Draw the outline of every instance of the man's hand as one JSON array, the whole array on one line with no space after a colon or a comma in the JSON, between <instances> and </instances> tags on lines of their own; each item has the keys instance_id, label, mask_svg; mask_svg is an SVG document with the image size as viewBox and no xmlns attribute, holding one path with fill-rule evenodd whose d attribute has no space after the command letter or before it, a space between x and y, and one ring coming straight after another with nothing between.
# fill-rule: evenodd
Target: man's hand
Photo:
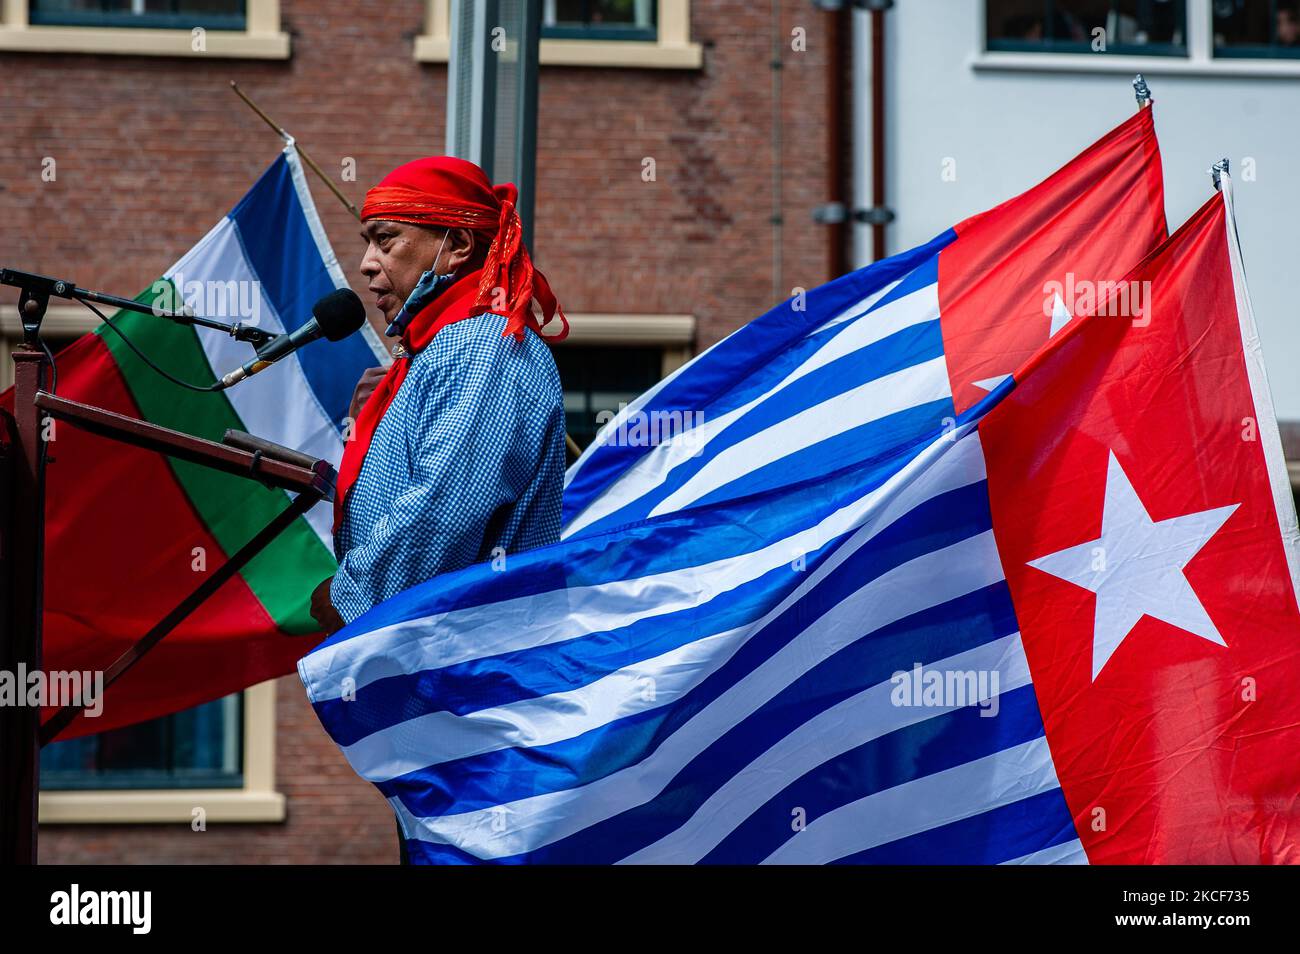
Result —
<instances>
[{"instance_id":1,"label":"man's hand","mask_svg":"<svg viewBox=\"0 0 1300 954\"><path fill-rule=\"evenodd\" d=\"M388 370L383 367L373 367L365 370L356 386L350 405L348 415L352 420L356 420L362 408Z\"/></svg>"},{"instance_id":2,"label":"man's hand","mask_svg":"<svg viewBox=\"0 0 1300 954\"><path fill-rule=\"evenodd\" d=\"M310 612L313 617L321 626L327 635L331 634L342 628L345 624L332 603L330 597L330 588L333 578L332 576L322 581L312 593L310 604Z\"/></svg>"}]
</instances>

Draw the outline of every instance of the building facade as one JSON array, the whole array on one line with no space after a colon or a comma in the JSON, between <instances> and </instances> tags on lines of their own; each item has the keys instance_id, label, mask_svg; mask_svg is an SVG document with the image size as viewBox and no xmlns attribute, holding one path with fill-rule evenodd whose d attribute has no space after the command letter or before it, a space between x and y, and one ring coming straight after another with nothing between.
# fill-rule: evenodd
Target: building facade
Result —
<instances>
[{"instance_id":1,"label":"building facade","mask_svg":"<svg viewBox=\"0 0 1300 954\"><path fill-rule=\"evenodd\" d=\"M594 433L597 414L631 398L679 363L798 290L822 283L852 264L850 227L835 224L834 209L883 166L886 252L908 248L1034 184L1131 112L1130 75L1143 71L1154 90L1172 228L1209 195L1208 164L1226 153L1239 170L1242 239L1278 413L1300 420L1300 326L1292 318L1288 282L1300 188L1289 172L1300 134L1292 121L1300 65L1283 0L896 0L881 16L880 96L874 103L851 61L871 49L870 13L810 0L545 0L539 103L535 256L572 319L572 340L556 347L572 434L581 442ZM121 0L0 0L0 263L127 295L146 287L241 197L282 144L227 88L232 78L294 136L358 206L367 187L400 162L443 151L450 7L448 0ZM40 848L42 862L364 863L397 859L392 815L375 789L357 779L319 726L294 675L199 709L47 753ZM314 178L310 184L333 247L359 293L362 244L352 215ZM12 289L0 289L0 385L17 328ZM76 308L51 308L46 331L69 339L93 326ZM853 103L867 120L879 108L879 148L852 151ZM1300 457L1300 432L1287 426L1288 450Z\"/></svg>"},{"instance_id":2,"label":"building facade","mask_svg":"<svg viewBox=\"0 0 1300 954\"><path fill-rule=\"evenodd\" d=\"M535 253L574 326L570 341L555 348L565 385L570 430L579 441L595 432L595 413L631 398L689 356L792 293L831 278L836 228L812 222L811 209L835 197L825 156L841 146L825 92L837 16L807 5L689 0L546 2L539 103ZM279 151L282 142L228 88L232 79L293 135L358 206L367 187L400 162L443 151L450 6L445 0L181 0L172 3L5 0L0 4L0 263L74 279L79 285L129 295L144 288L236 202ZM46 751L41 813L41 862L386 862L397 858L392 816L379 794L356 777L316 722L295 675L185 714ZM352 215L314 178L310 184L333 247L359 293L367 285L357 271L363 247ZM44 331L69 339L91 327L80 309L51 307ZM17 339L15 294L0 292L5 349Z\"/></svg>"}]
</instances>

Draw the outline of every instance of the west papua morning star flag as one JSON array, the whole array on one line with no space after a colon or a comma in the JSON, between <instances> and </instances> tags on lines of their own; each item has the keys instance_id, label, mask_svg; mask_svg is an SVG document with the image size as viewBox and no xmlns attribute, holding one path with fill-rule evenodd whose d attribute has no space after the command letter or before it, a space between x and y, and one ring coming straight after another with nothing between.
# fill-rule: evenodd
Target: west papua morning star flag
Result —
<instances>
[{"instance_id":1,"label":"west papua morning star flag","mask_svg":"<svg viewBox=\"0 0 1300 954\"><path fill-rule=\"evenodd\" d=\"M1110 863L1299 863L1300 851L1300 617L1296 616L1300 533L1245 282L1232 209L1231 181L1225 173L1222 188L1087 320L1040 356L999 409L982 425L993 524L1058 778L1089 860Z\"/></svg>"},{"instance_id":2,"label":"west papua morning star flag","mask_svg":"<svg viewBox=\"0 0 1300 954\"><path fill-rule=\"evenodd\" d=\"M290 502L287 492L104 439L59 422L51 442L47 481L44 665L47 670L102 671ZM98 732L188 708L291 671L298 657L318 639L319 628L308 612L311 590L334 571L329 506L317 506L300 518L106 692L98 718L78 717L58 738ZM337 463L343 448L343 426L353 387L364 369L384 361L383 347L369 325L341 342L304 347L265 372L223 392L196 393L174 385L149 368L120 336L103 325L57 355L58 394L220 442L226 428L237 428ZM201 316L251 323L273 332L292 331L310 319L313 302L347 283L324 233L295 151L290 144L233 209L139 299L185 301ZM252 346L211 330L180 326L153 316L122 312L111 319L132 343L173 376L203 387L250 359ZM12 389L2 399L12 408Z\"/></svg>"},{"instance_id":3,"label":"west papua morning star flag","mask_svg":"<svg viewBox=\"0 0 1300 954\"><path fill-rule=\"evenodd\" d=\"M644 401L710 399L724 423L691 422L710 437L685 447L678 437L645 455L674 492L698 478L693 493L632 502L639 516L591 522L560 544L435 578L377 607L306 656L298 667L317 714L353 766L391 801L416 862L1056 861L1084 859L1051 759L993 535L983 458L974 424L995 399L959 411L954 405L936 303L941 250L966 240L948 233L931 243L810 292L805 310L784 305L701 356ZM1048 182L1068 204L1021 200L1002 226L1042 235L1052 251L1114 213L1114 202L1132 202L1131 226L1116 236L1118 253L1140 258L1164 229L1149 114L1143 113L1105 138L1079 160L1093 175L1068 167ZM1027 296L1066 264L1042 264L1033 243L1019 243L1020 264L996 279L1006 285L1016 273ZM1033 328L1007 327L1008 340L1047 341L1053 302L1043 311L1041 287ZM928 698L935 678L959 685L958 698ZM1003 373L991 386L999 399L1011 385ZM764 351L752 361L737 340ZM1095 275L1121 277L1116 265Z\"/></svg>"},{"instance_id":4,"label":"west papua morning star flag","mask_svg":"<svg viewBox=\"0 0 1300 954\"><path fill-rule=\"evenodd\" d=\"M564 501L566 537L815 476L857 460L889 458L909 447L937 424L967 410L1069 322L1074 310L1091 308L1093 289L1118 280L1167 236L1160 158L1151 108L1142 109L1035 188L943 233L929 243L828 283L773 309L719 342L623 409L601 432L567 475Z\"/></svg>"}]
</instances>

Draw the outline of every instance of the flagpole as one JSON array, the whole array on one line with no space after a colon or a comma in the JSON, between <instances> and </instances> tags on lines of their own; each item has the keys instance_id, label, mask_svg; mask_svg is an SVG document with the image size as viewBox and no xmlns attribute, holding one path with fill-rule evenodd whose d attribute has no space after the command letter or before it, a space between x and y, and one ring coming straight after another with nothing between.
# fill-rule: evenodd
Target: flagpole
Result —
<instances>
[{"instance_id":1,"label":"flagpole","mask_svg":"<svg viewBox=\"0 0 1300 954\"><path fill-rule=\"evenodd\" d=\"M1143 75L1139 72L1132 81L1135 97L1139 110L1145 107L1150 107L1152 100L1151 91Z\"/></svg>"},{"instance_id":2,"label":"flagpole","mask_svg":"<svg viewBox=\"0 0 1300 954\"><path fill-rule=\"evenodd\" d=\"M302 160L321 180L359 222L360 218L359 211L353 202L344 195L334 182L318 165L295 139L281 126L274 121L241 90L235 80L230 80L230 88L257 115L272 129L284 139L286 143L292 145Z\"/></svg>"},{"instance_id":3,"label":"flagpole","mask_svg":"<svg viewBox=\"0 0 1300 954\"><path fill-rule=\"evenodd\" d=\"M1215 162L1209 170L1212 178L1214 187L1216 191L1222 191L1222 176L1229 173L1229 159L1226 157Z\"/></svg>"},{"instance_id":4,"label":"flagpole","mask_svg":"<svg viewBox=\"0 0 1300 954\"><path fill-rule=\"evenodd\" d=\"M281 126L273 120L239 88L236 81L230 80L230 86L233 92L258 116L287 143L292 145L304 162L321 180L358 221L360 221L359 211L353 202L346 197L331 178L323 171L294 138ZM565 442L567 451L575 460L583 454L582 449L565 430Z\"/></svg>"}]
</instances>

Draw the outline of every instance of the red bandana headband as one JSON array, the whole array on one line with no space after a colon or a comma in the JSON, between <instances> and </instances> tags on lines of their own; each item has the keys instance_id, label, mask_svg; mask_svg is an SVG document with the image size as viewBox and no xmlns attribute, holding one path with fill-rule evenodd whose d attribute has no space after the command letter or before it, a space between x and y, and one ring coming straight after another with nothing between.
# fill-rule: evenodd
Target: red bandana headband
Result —
<instances>
[{"instance_id":1,"label":"red bandana headband","mask_svg":"<svg viewBox=\"0 0 1300 954\"><path fill-rule=\"evenodd\" d=\"M517 189L512 183L493 187L480 167L466 160L443 156L425 158L401 165L367 193L361 212L362 220L378 219L418 225L468 229L491 241L470 315L490 312L507 316L505 334L522 339L526 326L538 331L558 315L563 329L553 340L561 340L568 335L568 323L543 274L535 269L522 240L520 220L516 209ZM543 319L539 328L531 312L534 299L541 308Z\"/></svg>"}]
</instances>

